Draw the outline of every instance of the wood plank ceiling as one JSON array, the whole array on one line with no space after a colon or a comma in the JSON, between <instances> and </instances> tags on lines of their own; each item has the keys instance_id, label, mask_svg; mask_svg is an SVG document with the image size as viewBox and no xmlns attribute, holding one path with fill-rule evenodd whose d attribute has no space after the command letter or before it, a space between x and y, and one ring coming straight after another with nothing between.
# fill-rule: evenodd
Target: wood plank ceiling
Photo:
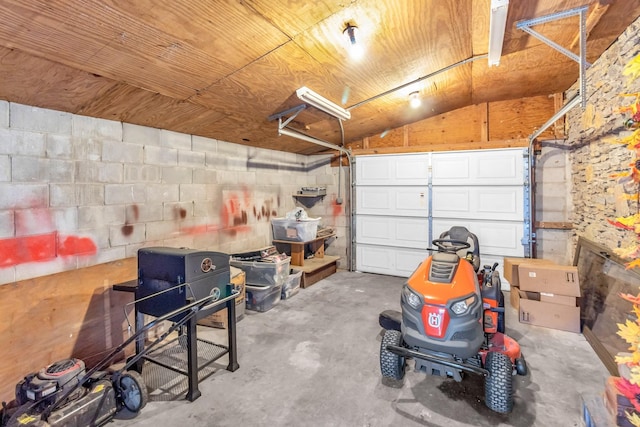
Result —
<instances>
[{"instance_id":1,"label":"wood plank ceiling","mask_svg":"<svg viewBox=\"0 0 640 427\"><path fill-rule=\"evenodd\" d=\"M266 120L269 116L301 103L295 96L295 90L303 85L347 108L456 63L487 53L490 0L361 0L345 1L251 0L239 1L177 0L0 0L0 98L8 101L193 134L248 145L306 154L324 151L322 147L277 134L277 123ZM475 60L351 109L352 119L344 122L344 142L351 142L438 114L478 103L552 94L566 90L578 77L578 65L515 27L516 22L589 4L591 19L587 48L588 61L594 61L640 14L640 0L593 1L579 0L510 0L502 61L498 67L488 67L486 59ZM292 125L336 145L342 142L338 121L311 109L299 115ZM577 16L537 26L536 30L565 47L570 47L580 28ZM358 42L364 46L367 55L357 62L348 57L342 32L348 22L358 26ZM424 102L418 110L408 109L407 94L419 90Z\"/></svg>"}]
</instances>

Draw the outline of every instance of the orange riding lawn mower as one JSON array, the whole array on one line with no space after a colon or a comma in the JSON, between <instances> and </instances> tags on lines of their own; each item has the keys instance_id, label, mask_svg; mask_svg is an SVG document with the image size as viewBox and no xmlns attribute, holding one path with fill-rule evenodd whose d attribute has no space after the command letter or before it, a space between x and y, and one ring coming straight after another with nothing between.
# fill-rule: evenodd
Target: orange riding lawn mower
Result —
<instances>
[{"instance_id":1,"label":"orange riding lawn mower","mask_svg":"<svg viewBox=\"0 0 640 427\"><path fill-rule=\"evenodd\" d=\"M394 380L403 380L408 359L414 359L416 371L461 381L465 373L484 375L485 403L489 409L499 413L510 413L513 407L513 375L527 375L527 366L518 342L504 334L505 328L504 297L497 265L480 267L478 238L465 227L456 226L441 234L433 243L438 250L422 262L403 287L401 298L401 313L390 309L379 314L379 323L385 329L380 348L380 364L382 377Z\"/></svg>"}]
</instances>

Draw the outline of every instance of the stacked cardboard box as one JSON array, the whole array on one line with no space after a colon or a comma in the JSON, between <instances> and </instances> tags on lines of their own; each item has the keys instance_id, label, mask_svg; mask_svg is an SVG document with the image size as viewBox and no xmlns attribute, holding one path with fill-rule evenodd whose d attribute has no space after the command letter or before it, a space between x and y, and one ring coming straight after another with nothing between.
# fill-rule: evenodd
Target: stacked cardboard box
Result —
<instances>
[{"instance_id":1,"label":"stacked cardboard box","mask_svg":"<svg viewBox=\"0 0 640 427\"><path fill-rule=\"evenodd\" d=\"M573 332L580 333L580 309L578 303L580 292L577 269L573 266L557 265L550 261L544 260L520 259L506 258L504 263L505 269L505 276L512 284L511 295L511 304L518 309L520 322L528 324ZM512 280L507 277L508 273Z\"/></svg>"},{"instance_id":2,"label":"stacked cardboard box","mask_svg":"<svg viewBox=\"0 0 640 427\"><path fill-rule=\"evenodd\" d=\"M231 266L230 268L231 282L239 292L239 293L235 300L236 304L235 308L236 314L236 322L242 319L245 313L245 279L246 275L245 272L238 268ZM226 329L228 324L227 308L225 308L199 320L198 319L198 324L211 327Z\"/></svg>"},{"instance_id":3,"label":"stacked cardboard box","mask_svg":"<svg viewBox=\"0 0 640 427\"><path fill-rule=\"evenodd\" d=\"M510 300L511 304L514 308L519 309L519 293L518 266L521 264L554 264L553 261L543 259L519 258L505 257L503 262L504 272L504 277L509 283L511 287L510 292Z\"/></svg>"}]
</instances>

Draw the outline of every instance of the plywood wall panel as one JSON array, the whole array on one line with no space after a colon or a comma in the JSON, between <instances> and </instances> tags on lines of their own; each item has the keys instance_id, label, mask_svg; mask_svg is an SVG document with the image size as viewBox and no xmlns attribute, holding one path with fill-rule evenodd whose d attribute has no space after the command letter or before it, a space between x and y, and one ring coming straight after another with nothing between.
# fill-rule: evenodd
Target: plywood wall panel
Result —
<instances>
[{"instance_id":1,"label":"plywood wall panel","mask_svg":"<svg viewBox=\"0 0 640 427\"><path fill-rule=\"evenodd\" d=\"M553 116L555 105L553 96L541 96L509 101L502 101L489 103L489 122L488 127L490 140L499 140L523 138L527 137ZM552 126L541 135L540 138L554 138L554 127Z\"/></svg>"},{"instance_id":2,"label":"plywood wall panel","mask_svg":"<svg viewBox=\"0 0 640 427\"><path fill-rule=\"evenodd\" d=\"M131 293L114 292L111 288L113 284L135 279L137 275L137 258L128 258L118 261L4 285L0 286L0 310L2 322L0 322L0 358L4 361L0 366L0 397L4 402L14 399L14 386L23 376L58 360L70 357L82 358L90 366L106 355L106 351L120 344L127 338L123 306L134 299Z\"/></svg>"},{"instance_id":3,"label":"plywood wall panel","mask_svg":"<svg viewBox=\"0 0 640 427\"><path fill-rule=\"evenodd\" d=\"M448 143L453 144L465 142L477 142L482 141L482 124L486 120L484 106L474 105L446 113L409 125L409 145L413 146L418 145L423 145L431 143Z\"/></svg>"}]
</instances>

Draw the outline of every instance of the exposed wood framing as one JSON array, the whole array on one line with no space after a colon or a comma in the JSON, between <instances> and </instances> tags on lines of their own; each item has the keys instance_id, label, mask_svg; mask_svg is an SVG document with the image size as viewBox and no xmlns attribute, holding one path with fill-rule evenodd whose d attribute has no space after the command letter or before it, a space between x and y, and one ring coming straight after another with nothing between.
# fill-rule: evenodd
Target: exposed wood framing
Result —
<instances>
[{"instance_id":1,"label":"exposed wood framing","mask_svg":"<svg viewBox=\"0 0 640 427\"><path fill-rule=\"evenodd\" d=\"M588 40L589 35L593 29L598 23L603 16L607 11L610 5L611 4L602 4L605 2L601 1L596 3L594 7L589 14L586 20L586 35ZM580 36L579 30L571 43L569 48L572 49L576 47L579 44Z\"/></svg>"},{"instance_id":2,"label":"exposed wood framing","mask_svg":"<svg viewBox=\"0 0 640 427\"><path fill-rule=\"evenodd\" d=\"M555 222L541 221L535 223L535 227L538 229L555 229L568 230L573 229L573 223L569 222Z\"/></svg>"},{"instance_id":3,"label":"exposed wood framing","mask_svg":"<svg viewBox=\"0 0 640 427\"><path fill-rule=\"evenodd\" d=\"M488 125L489 121L488 102L480 104L482 119L480 123L480 141L485 142L489 141L489 130Z\"/></svg>"},{"instance_id":4,"label":"exposed wood framing","mask_svg":"<svg viewBox=\"0 0 640 427\"><path fill-rule=\"evenodd\" d=\"M559 118L554 125L554 134L556 139L565 139L564 124L564 118ZM561 109L564 103L564 96L561 92L553 96L554 100L554 108L556 113Z\"/></svg>"},{"instance_id":5,"label":"exposed wood framing","mask_svg":"<svg viewBox=\"0 0 640 427\"><path fill-rule=\"evenodd\" d=\"M387 131L380 135L373 135L349 145L354 154L389 153L460 150L490 148L498 148L527 146L526 138L551 117L557 109L555 96L539 96L530 98L477 104L455 110ZM549 129L542 134L548 139L556 139L555 129ZM564 128L561 119L555 128Z\"/></svg>"}]
</instances>

